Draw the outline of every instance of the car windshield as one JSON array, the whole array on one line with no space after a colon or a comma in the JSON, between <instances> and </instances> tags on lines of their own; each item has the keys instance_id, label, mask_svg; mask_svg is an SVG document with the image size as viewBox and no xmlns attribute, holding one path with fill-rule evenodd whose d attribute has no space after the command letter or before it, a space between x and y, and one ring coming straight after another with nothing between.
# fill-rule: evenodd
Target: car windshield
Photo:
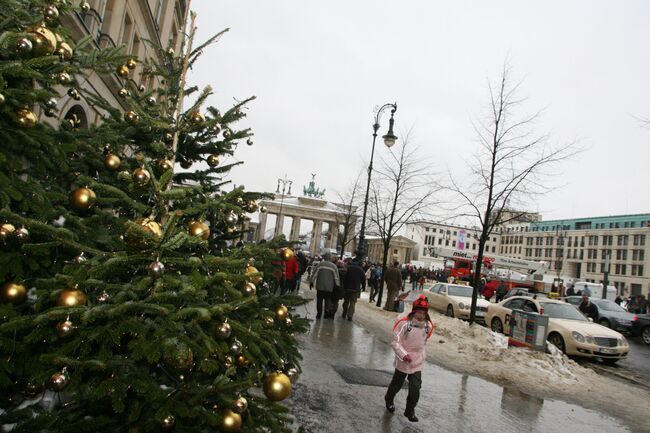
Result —
<instances>
[{"instance_id":1,"label":"car windshield","mask_svg":"<svg viewBox=\"0 0 650 433\"><path fill-rule=\"evenodd\" d=\"M602 300L592 300L593 303L597 305L600 309L602 309L606 311L619 312L626 312L626 310L622 307L614 302L610 300L604 300L600 299Z\"/></svg>"},{"instance_id":2,"label":"car windshield","mask_svg":"<svg viewBox=\"0 0 650 433\"><path fill-rule=\"evenodd\" d=\"M450 286L452 285L448 286L448 295L451 296L467 297L471 297L473 292L473 288L469 286Z\"/></svg>"},{"instance_id":3,"label":"car windshield","mask_svg":"<svg viewBox=\"0 0 650 433\"><path fill-rule=\"evenodd\" d=\"M540 304L544 310L544 314L549 316L550 318L565 319L583 321L587 321L587 318L580 313L575 307L569 304L562 303L546 302L540 302Z\"/></svg>"}]
</instances>

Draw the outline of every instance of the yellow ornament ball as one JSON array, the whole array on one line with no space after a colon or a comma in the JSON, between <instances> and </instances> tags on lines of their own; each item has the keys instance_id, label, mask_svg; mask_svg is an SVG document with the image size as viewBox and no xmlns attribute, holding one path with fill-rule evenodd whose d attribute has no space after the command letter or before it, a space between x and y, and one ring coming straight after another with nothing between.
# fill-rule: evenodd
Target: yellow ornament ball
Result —
<instances>
[{"instance_id":1,"label":"yellow ornament ball","mask_svg":"<svg viewBox=\"0 0 650 433\"><path fill-rule=\"evenodd\" d=\"M83 211L88 210L92 208L96 200L96 195L94 191L88 188L79 188L71 193L71 204L75 209Z\"/></svg>"},{"instance_id":2,"label":"yellow ornament ball","mask_svg":"<svg viewBox=\"0 0 650 433\"><path fill-rule=\"evenodd\" d=\"M268 400L277 401L275 402L283 400L289 396L292 387L290 379L284 373L279 372L268 375L264 380L263 391Z\"/></svg>"},{"instance_id":3,"label":"yellow ornament ball","mask_svg":"<svg viewBox=\"0 0 650 433\"><path fill-rule=\"evenodd\" d=\"M205 223L200 221L194 221L190 223L188 230L190 235L202 238L202 239L207 240L210 235L210 230L209 226Z\"/></svg>"},{"instance_id":4,"label":"yellow ornament ball","mask_svg":"<svg viewBox=\"0 0 650 433\"><path fill-rule=\"evenodd\" d=\"M249 276L250 280L255 284L259 284L262 280L262 276L258 275L254 275L252 274L257 274L259 273L258 269L253 266L247 266L245 270L245 275Z\"/></svg>"},{"instance_id":5,"label":"yellow ornament ball","mask_svg":"<svg viewBox=\"0 0 650 433\"><path fill-rule=\"evenodd\" d=\"M57 46L57 40L55 34L50 30L43 26L39 26L29 30L33 36L32 38L34 43L36 54L41 55L52 54L56 50Z\"/></svg>"},{"instance_id":6,"label":"yellow ornament ball","mask_svg":"<svg viewBox=\"0 0 650 433\"><path fill-rule=\"evenodd\" d=\"M133 124L137 123L139 121L139 117L138 114L132 111L127 111L124 115L125 120L130 123Z\"/></svg>"},{"instance_id":7,"label":"yellow ornament ball","mask_svg":"<svg viewBox=\"0 0 650 433\"><path fill-rule=\"evenodd\" d=\"M119 169L121 162L120 158L116 155L112 154L107 154L104 160L104 166L108 169L112 171L115 171Z\"/></svg>"},{"instance_id":8,"label":"yellow ornament ball","mask_svg":"<svg viewBox=\"0 0 650 433\"><path fill-rule=\"evenodd\" d=\"M116 70L117 74L121 77L124 78L128 77L130 71L129 70L128 66L124 65L120 65Z\"/></svg>"},{"instance_id":9,"label":"yellow ornament ball","mask_svg":"<svg viewBox=\"0 0 650 433\"><path fill-rule=\"evenodd\" d=\"M132 59L127 60L126 65L131 70L136 68L137 64L136 60L131 58Z\"/></svg>"},{"instance_id":10,"label":"yellow ornament ball","mask_svg":"<svg viewBox=\"0 0 650 433\"><path fill-rule=\"evenodd\" d=\"M244 287L244 293L248 296L252 296L256 294L256 285L251 282L247 282Z\"/></svg>"},{"instance_id":11,"label":"yellow ornament ball","mask_svg":"<svg viewBox=\"0 0 650 433\"><path fill-rule=\"evenodd\" d=\"M70 45L65 42L59 42L56 51L60 59L64 60L68 60L72 58L73 54L73 50Z\"/></svg>"},{"instance_id":12,"label":"yellow ornament ball","mask_svg":"<svg viewBox=\"0 0 650 433\"><path fill-rule=\"evenodd\" d=\"M219 431L225 433L235 433L240 431L242 426L242 419L240 415L227 408L222 414L223 418L221 423L219 427Z\"/></svg>"},{"instance_id":13,"label":"yellow ornament ball","mask_svg":"<svg viewBox=\"0 0 650 433\"><path fill-rule=\"evenodd\" d=\"M16 113L17 120L19 127L26 129L32 129L36 124L37 120L35 114L31 111L27 109L19 109Z\"/></svg>"},{"instance_id":14,"label":"yellow ornament ball","mask_svg":"<svg viewBox=\"0 0 650 433\"><path fill-rule=\"evenodd\" d=\"M16 229L14 228L16 227L11 224L7 223L0 225L0 244L6 244L7 242L14 233Z\"/></svg>"},{"instance_id":15,"label":"yellow ornament ball","mask_svg":"<svg viewBox=\"0 0 650 433\"><path fill-rule=\"evenodd\" d=\"M163 160L159 160L157 164L159 168L163 171L173 170L173 165L171 161L168 159L161 159Z\"/></svg>"},{"instance_id":16,"label":"yellow ornament ball","mask_svg":"<svg viewBox=\"0 0 650 433\"><path fill-rule=\"evenodd\" d=\"M205 116L201 113L197 111L193 113L192 113L190 117L191 122L195 124L200 124L204 122L205 120Z\"/></svg>"},{"instance_id":17,"label":"yellow ornament ball","mask_svg":"<svg viewBox=\"0 0 650 433\"><path fill-rule=\"evenodd\" d=\"M59 295L56 302L58 306L63 306L72 307L86 304L87 300L86 294L77 289L64 289Z\"/></svg>"},{"instance_id":18,"label":"yellow ornament ball","mask_svg":"<svg viewBox=\"0 0 650 433\"><path fill-rule=\"evenodd\" d=\"M294 251L289 248L283 248L281 252L281 256L284 261L288 261L289 260L294 256Z\"/></svg>"},{"instance_id":19,"label":"yellow ornament ball","mask_svg":"<svg viewBox=\"0 0 650 433\"><path fill-rule=\"evenodd\" d=\"M13 282L9 282L0 287L0 298L3 303L10 303L14 305L18 305L24 302L27 296L27 290L25 286L21 284Z\"/></svg>"},{"instance_id":20,"label":"yellow ornament ball","mask_svg":"<svg viewBox=\"0 0 650 433\"><path fill-rule=\"evenodd\" d=\"M149 173L146 169L142 168L139 168L133 171L132 178L134 182L135 183L140 186L144 186L148 184L151 178L151 177Z\"/></svg>"},{"instance_id":21,"label":"yellow ornament ball","mask_svg":"<svg viewBox=\"0 0 650 433\"><path fill-rule=\"evenodd\" d=\"M275 318L278 320L284 321L286 320L288 316L288 312L289 312L287 307L283 305L279 305L275 310Z\"/></svg>"},{"instance_id":22,"label":"yellow ornament ball","mask_svg":"<svg viewBox=\"0 0 650 433\"><path fill-rule=\"evenodd\" d=\"M208 156L208 158L206 160L208 165L213 168L217 167L219 164L220 163L219 156L215 154Z\"/></svg>"}]
</instances>

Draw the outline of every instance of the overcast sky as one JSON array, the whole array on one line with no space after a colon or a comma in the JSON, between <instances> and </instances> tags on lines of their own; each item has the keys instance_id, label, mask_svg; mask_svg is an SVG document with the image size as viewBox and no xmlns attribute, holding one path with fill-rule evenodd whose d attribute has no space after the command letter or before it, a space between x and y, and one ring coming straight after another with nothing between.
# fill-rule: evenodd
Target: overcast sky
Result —
<instances>
[{"instance_id":1,"label":"overcast sky","mask_svg":"<svg viewBox=\"0 0 650 433\"><path fill-rule=\"evenodd\" d=\"M471 158L478 145L470 122L481 117L488 101L487 78L497 79L505 59L509 59L515 77L523 80L522 92L531 107L545 110L535 130L550 133L552 142L563 143L578 139L586 151L563 164L552 182L562 188L530 204L528 210L541 212L544 220L650 212L647 168L650 163L650 129L644 129L637 117L650 117L650 2L645 0L607 1L407 1L375 1L233 0L217 1L195 0L192 5L198 16L198 39L202 41L227 26L231 30L201 57L190 77L192 84L212 85L216 94L208 101L222 110L238 99L256 95L240 127L251 127L255 134L253 146L240 145L235 156L246 163L231 173L232 182L245 185L248 190L274 191L280 176L293 180L293 194L300 193L315 172L317 184L327 190L326 198L336 199L335 191L345 189L369 160L374 107L389 102L397 102L396 133L413 127L415 143L432 162L433 171L450 171L459 178L467 175L463 161ZM385 115L379 135L386 133L388 119ZM387 151L382 145L377 147L377 155Z\"/></svg>"}]
</instances>

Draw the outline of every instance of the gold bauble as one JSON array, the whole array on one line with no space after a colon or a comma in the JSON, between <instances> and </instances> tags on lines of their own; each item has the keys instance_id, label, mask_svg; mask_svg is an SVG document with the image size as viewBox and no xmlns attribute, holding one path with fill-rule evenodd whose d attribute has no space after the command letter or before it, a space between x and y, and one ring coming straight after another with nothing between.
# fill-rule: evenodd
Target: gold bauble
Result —
<instances>
[{"instance_id":1,"label":"gold bauble","mask_svg":"<svg viewBox=\"0 0 650 433\"><path fill-rule=\"evenodd\" d=\"M56 50L57 54L58 54L60 59L64 60L68 60L72 58L73 54L73 50L71 46L65 42L59 42L58 46Z\"/></svg>"},{"instance_id":2,"label":"gold bauble","mask_svg":"<svg viewBox=\"0 0 650 433\"><path fill-rule=\"evenodd\" d=\"M233 366L234 364L234 360L232 356L228 355L226 355L224 359L224 366L227 368L229 368Z\"/></svg>"},{"instance_id":3,"label":"gold bauble","mask_svg":"<svg viewBox=\"0 0 650 433\"><path fill-rule=\"evenodd\" d=\"M124 113L124 117L126 121L132 124L134 124L138 122L139 120L139 115L133 111L128 111Z\"/></svg>"},{"instance_id":4,"label":"gold bauble","mask_svg":"<svg viewBox=\"0 0 650 433\"><path fill-rule=\"evenodd\" d=\"M37 120L35 114L31 111L27 109L19 109L16 113L16 115L19 127L26 129L33 128L36 124Z\"/></svg>"},{"instance_id":5,"label":"gold bauble","mask_svg":"<svg viewBox=\"0 0 650 433\"><path fill-rule=\"evenodd\" d=\"M153 240L149 239L145 240L140 233L134 232L136 231L127 229L124 235L124 242L130 250L144 249L152 247L156 240L162 236L162 230L160 225L152 219L146 218L141 218L134 221L134 223L139 225L145 229L145 231L152 235L155 239Z\"/></svg>"},{"instance_id":6,"label":"gold bauble","mask_svg":"<svg viewBox=\"0 0 650 433\"><path fill-rule=\"evenodd\" d=\"M82 291L75 289L64 289L59 295L56 302L57 306L63 306L72 307L86 304L87 299L86 295Z\"/></svg>"},{"instance_id":7,"label":"gold bauble","mask_svg":"<svg viewBox=\"0 0 650 433\"><path fill-rule=\"evenodd\" d=\"M235 433L240 431L242 426L242 419L240 415L227 408L222 414L223 418L221 423L219 427L219 431L223 433Z\"/></svg>"},{"instance_id":8,"label":"gold bauble","mask_svg":"<svg viewBox=\"0 0 650 433\"><path fill-rule=\"evenodd\" d=\"M233 411L237 413L241 414L247 410L248 404L247 400L245 397L239 396L233 403Z\"/></svg>"},{"instance_id":9,"label":"gold bauble","mask_svg":"<svg viewBox=\"0 0 650 433\"><path fill-rule=\"evenodd\" d=\"M210 230L209 226L205 223L200 221L194 221L190 223L188 230L190 235L202 238L202 239L207 240L210 235Z\"/></svg>"},{"instance_id":10,"label":"gold bauble","mask_svg":"<svg viewBox=\"0 0 650 433\"><path fill-rule=\"evenodd\" d=\"M58 80L60 84L65 85L72 83L72 79L70 75L66 72L62 72L58 74L57 79Z\"/></svg>"},{"instance_id":11,"label":"gold bauble","mask_svg":"<svg viewBox=\"0 0 650 433\"><path fill-rule=\"evenodd\" d=\"M48 5L44 11L44 19L50 23L56 22L60 15L58 9L53 5Z\"/></svg>"},{"instance_id":12,"label":"gold bauble","mask_svg":"<svg viewBox=\"0 0 650 433\"><path fill-rule=\"evenodd\" d=\"M140 225L145 228L149 232L157 237L162 237L162 230L160 225L154 220L147 218L136 219L135 223Z\"/></svg>"},{"instance_id":13,"label":"gold bauble","mask_svg":"<svg viewBox=\"0 0 650 433\"><path fill-rule=\"evenodd\" d=\"M195 124L200 124L204 122L205 121L205 117L201 112L195 111L197 112L193 112L190 117L191 122Z\"/></svg>"},{"instance_id":14,"label":"gold bauble","mask_svg":"<svg viewBox=\"0 0 650 433\"><path fill-rule=\"evenodd\" d=\"M245 270L245 275L249 276L250 280L255 284L259 284L262 280L264 278L257 273L259 273L258 269L253 266L247 266ZM253 274L257 274L259 275L251 275Z\"/></svg>"},{"instance_id":15,"label":"gold bauble","mask_svg":"<svg viewBox=\"0 0 650 433\"><path fill-rule=\"evenodd\" d=\"M121 77L124 78L128 77L130 71L127 65L120 65L116 70L117 74Z\"/></svg>"},{"instance_id":16,"label":"gold bauble","mask_svg":"<svg viewBox=\"0 0 650 433\"><path fill-rule=\"evenodd\" d=\"M165 416L161 421L161 428L165 431L170 431L174 428L175 424L175 420L174 416L170 415Z\"/></svg>"},{"instance_id":17,"label":"gold bauble","mask_svg":"<svg viewBox=\"0 0 650 433\"><path fill-rule=\"evenodd\" d=\"M50 378L48 385L51 390L57 392L62 391L66 387L69 382L69 377L67 373L64 368L62 372L58 372L53 374Z\"/></svg>"},{"instance_id":18,"label":"gold bauble","mask_svg":"<svg viewBox=\"0 0 650 433\"><path fill-rule=\"evenodd\" d=\"M136 60L134 59L129 59L128 61L127 59L126 66L129 67L127 68L132 70L136 68L137 64Z\"/></svg>"},{"instance_id":19,"label":"gold bauble","mask_svg":"<svg viewBox=\"0 0 650 433\"><path fill-rule=\"evenodd\" d=\"M241 354L237 356L237 360L236 361L238 366L243 367L249 364L250 362L247 357L243 354Z\"/></svg>"},{"instance_id":20,"label":"gold bauble","mask_svg":"<svg viewBox=\"0 0 650 433\"><path fill-rule=\"evenodd\" d=\"M139 168L135 170L134 169L132 177L134 182L135 183L140 186L144 186L148 184L151 178L150 174L149 173L146 169L142 168Z\"/></svg>"},{"instance_id":21,"label":"gold bauble","mask_svg":"<svg viewBox=\"0 0 650 433\"><path fill-rule=\"evenodd\" d=\"M275 318L282 321L286 320L286 319L288 315L288 309L285 305L281 305L275 308Z\"/></svg>"},{"instance_id":22,"label":"gold bauble","mask_svg":"<svg viewBox=\"0 0 650 433\"><path fill-rule=\"evenodd\" d=\"M265 317L265 324L270 327L274 325L274 319L272 317L268 316L269 317Z\"/></svg>"},{"instance_id":23,"label":"gold bauble","mask_svg":"<svg viewBox=\"0 0 650 433\"><path fill-rule=\"evenodd\" d=\"M56 325L56 333L59 338L66 338L72 336L76 331L76 326L68 319L62 322L61 322Z\"/></svg>"},{"instance_id":24,"label":"gold bauble","mask_svg":"<svg viewBox=\"0 0 650 433\"><path fill-rule=\"evenodd\" d=\"M208 165L213 168L218 166L220 162L219 160L219 156L215 154L211 154L206 160Z\"/></svg>"},{"instance_id":25,"label":"gold bauble","mask_svg":"<svg viewBox=\"0 0 650 433\"><path fill-rule=\"evenodd\" d=\"M226 339L231 335L231 331L232 331L231 327L227 322L223 322L217 329L217 336L222 339Z\"/></svg>"},{"instance_id":26,"label":"gold bauble","mask_svg":"<svg viewBox=\"0 0 650 433\"><path fill-rule=\"evenodd\" d=\"M104 166L108 169L112 171L115 171L119 169L121 162L120 158L116 155L112 154L107 154L104 160Z\"/></svg>"},{"instance_id":27,"label":"gold bauble","mask_svg":"<svg viewBox=\"0 0 650 433\"><path fill-rule=\"evenodd\" d=\"M173 165L171 161L168 159L163 159L158 161L158 167L163 171L173 170Z\"/></svg>"},{"instance_id":28,"label":"gold bauble","mask_svg":"<svg viewBox=\"0 0 650 433\"><path fill-rule=\"evenodd\" d=\"M251 282L247 282L245 285L244 289L244 293L248 296L252 296L256 294L256 285Z\"/></svg>"},{"instance_id":29,"label":"gold bauble","mask_svg":"<svg viewBox=\"0 0 650 433\"><path fill-rule=\"evenodd\" d=\"M290 379L283 373L277 372L268 375L265 379L263 387L264 394L268 399L276 402L283 400L289 396L292 387Z\"/></svg>"},{"instance_id":30,"label":"gold bauble","mask_svg":"<svg viewBox=\"0 0 650 433\"><path fill-rule=\"evenodd\" d=\"M260 212L263 213L267 212L267 207L265 206L261 206L260 208Z\"/></svg>"},{"instance_id":31,"label":"gold bauble","mask_svg":"<svg viewBox=\"0 0 650 433\"><path fill-rule=\"evenodd\" d=\"M6 231L9 234L14 233L16 229L15 230L15 226L9 223L5 223L0 226L0 230Z\"/></svg>"},{"instance_id":32,"label":"gold bauble","mask_svg":"<svg viewBox=\"0 0 650 433\"><path fill-rule=\"evenodd\" d=\"M127 97L129 93L127 89L126 88L122 88L118 91L118 95L123 98L125 98Z\"/></svg>"},{"instance_id":33,"label":"gold bauble","mask_svg":"<svg viewBox=\"0 0 650 433\"><path fill-rule=\"evenodd\" d=\"M249 200L247 203L247 210L250 212L254 212L258 210L258 206L256 202L253 200Z\"/></svg>"},{"instance_id":34,"label":"gold bauble","mask_svg":"<svg viewBox=\"0 0 650 433\"><path fill-rule=\"evenodd\" d=\"M57 42L55 34L50 30L43 26L39 26L28 30L33 35L32 39L34 43L34 51L39 55L44 55L53 53L57 47Z\"/></svg>"},{"instance_id":35,"label":"gold bauble","mask_svg":"<svg viewBox=\"0 0 650 433\"><path fill-rule=\"evenodd\" d=\"M283 248L281 252L281 256L284 261L288 261L289 260L294 256L294 251L289 248Z\"/></svg>"},{"instance_id":36,"label":"gold bauble","mask_svg":"<svg viewBox=\"0 0 650 433\"><path fill-rule=\"evenodd\" d=\"M83 1L82 3L81 1L80 7L81 11L85 13L89 11L91 7L89 3L87 1Z\"/></svg>"},{"instance_id":37,"label":"gold bauble","mask_svg":"<svg viewBox=\"0 0 650 433\"><path fill-rule=\"evenodd\" d=\"M27 296L27 290L24 285L13 282L8 282L3 285L0 289L0 298L3 303L10 303L14 305L18 305L24 302Z\"/></svg>"},{"instance_id":38,"label":"gold bauble","mask_svg":"<svg viewBox=\"0 0 650 433\"><path fill-rule=\"evenodd\" d=\"M79 188L71 193L71 203L74 208L78 210L89 210L94 204L96 200L96 195L94 191L88 188Z\"/></svg>"}]
</instances>

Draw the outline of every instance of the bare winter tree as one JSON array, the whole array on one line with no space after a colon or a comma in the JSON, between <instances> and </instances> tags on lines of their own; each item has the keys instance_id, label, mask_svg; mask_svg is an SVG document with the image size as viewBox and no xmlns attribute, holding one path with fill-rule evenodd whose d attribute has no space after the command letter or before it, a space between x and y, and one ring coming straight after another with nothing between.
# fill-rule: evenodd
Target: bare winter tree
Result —
<instances>
[{"instance_id":1,"label":"bare winter tree","mask_svg":"<svg viewBox=\"0 0 650 433\"><path fill-rule=\"evenodd\" d=\"M339 241L341 245L340 257L343 257L346 246L352 242L357 237L357 223L358 219L357 212L358 207L362 204L363 197L362 184L362 175L365 170L359 172L354 180L344 192L336 192L342 207L342 213L337 214L336 221L337 226L336 230L343 226L342 234L339 231Z\"/></svg>"},{"instance_id":2,"label":"bare winter tree","mask_svg":"<svg viewBox=\"0 0 650 433\"><path fill-rule=\"evenodd\" d=\"M370 233L380 237L383 247L383 255L382 262L383 270L387 269L388 255L392 239L407 223L422 217L423 212L433 204L433 196L439 188L432 178L430 165L419 153L418 148L410 145L410 130L404 137L400 145L395 150L391 150L390 157L382 160L372 187L372 194L370 206ZM381 307L385 271L383 271L376 305Z\"/></svg>"},{"instance_id":3,"label":"bare winter tree","mask_svg":"<svg viewBox=\"0 0 650 433\"><path fill-rule=\"evenodd\" d=\"M473 281L473 292L470 319L470 325L475 319L476 305L485 245L496 226L518 219L529 213L519 209L525 209L532 198L554 189L544 181L553 175L551 171L559 163L578 152L574 142L553 146L549 144L548 135L535 133L534 126L541 113L522 114L524 100L517 95L521 82L512 83L509 66L505 63L500 78L496 83L488 83L489 95L489 113L482 122L476 122L473 126L480 144L471 166L470 184L463 184L450 175L450 189L461 201L456 208L460 215L477 219L481 233Z\"/></svg>"}]
</instances>

